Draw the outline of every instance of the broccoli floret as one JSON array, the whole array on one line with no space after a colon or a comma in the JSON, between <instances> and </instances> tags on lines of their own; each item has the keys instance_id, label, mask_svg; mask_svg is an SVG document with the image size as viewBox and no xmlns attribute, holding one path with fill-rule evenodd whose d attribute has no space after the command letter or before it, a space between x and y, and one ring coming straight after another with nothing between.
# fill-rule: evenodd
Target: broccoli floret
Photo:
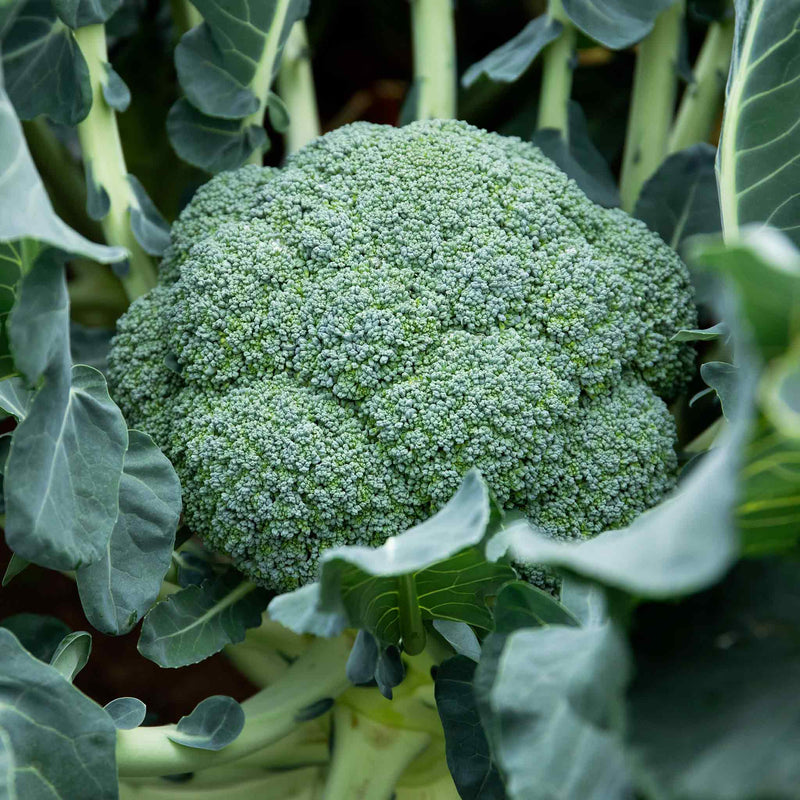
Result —
<instances>
[{"instance_id":1,"label":"broccoli floret","mask_svg":"<svg viewBox=\"0 0 800 800\"><path fill-rule=\"evenodd\" d=\"M283 591L314 579L320 551L334 544L377 544L435 511L449 498L466 470L477 465L503 506L524 512L555 538L581 538L628 522L673 487L676 469L674 424L664 404L683 388L692 365L693 351L670 336L696 322L688 273L678 256L641 222L595 205L557 167L530 144L451 121L428 121L398 129L358 122L315 140L278 170L249 167L217 176L203 187L175 224L159 287L135 303L121 321L110 355L110 383L131 424L150 432L174 462L183 483L186 518L192 528L260 584Z\"/></svg>"}]
</instances>

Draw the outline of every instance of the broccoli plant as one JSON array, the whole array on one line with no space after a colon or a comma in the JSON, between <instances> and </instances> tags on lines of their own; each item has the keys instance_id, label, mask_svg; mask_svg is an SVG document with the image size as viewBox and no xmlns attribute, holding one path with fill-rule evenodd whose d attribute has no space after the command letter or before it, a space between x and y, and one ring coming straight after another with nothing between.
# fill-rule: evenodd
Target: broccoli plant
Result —
<instances>
[{"instance_id":1,"label":"broccoli plant","mask_svg":"<svg viewBox=\"0 0 800 800\"><path fill-rule=\"evenodd\" d=\"M549 0L532 20L529 5L420 0L361 5L345 16L334 0L0 1L0 471L6 560L0 642L0 800L238 800L800 800L800 566L800 376L800 223L794 177L800 145L800 0ZM401 53L402 84L350 76L354 96L342 98L342 66ZM200 696L169 717L158 710L196 675L204 676ZM342 22L369 33L356 57L339 42ZM138 651L117 660L104 645L132 637ZM153 668L161 676L144 691L130 675ZM67 589L66 613L53 599L60 580ZM113 689L86 678L97 668Z\"/></svg>"}]
</instances>

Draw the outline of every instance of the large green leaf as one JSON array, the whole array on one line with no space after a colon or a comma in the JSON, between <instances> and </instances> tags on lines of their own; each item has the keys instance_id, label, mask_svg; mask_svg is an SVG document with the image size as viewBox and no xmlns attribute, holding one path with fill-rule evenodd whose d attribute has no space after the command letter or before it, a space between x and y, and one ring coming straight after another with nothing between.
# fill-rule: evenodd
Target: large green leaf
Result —
<instances>
[{"instance_id":1,"label":"large green leaf","mask_svg":"<svg viewBox=\"0 0 800 800\"><path fill-rule=\"evenodd\" d=\"M629 796L629 778L620 735L624 691L629 675L628 656L622 636L608 623L594 627L567 627L558 625L517 631L504 641L495 634L490 638L502 644L502 650L484 647L484 655L476 670L475 685L483 722L494 754L505 777L509 797L527 800L623 800Z\"/></svg>"},{"instance_id":2,"label":"large green leaf","mask_svg":"<svg viewBox=\"0 0 800 800\"><path fill-rule=\"evenodd\" d=\"M141 654L163 667L178 667L196 663L219 651L228 644L243 641L247 629L260 625L268 600L268 592L244 581L233 571L198 585L191 585L173 594L153 607L145 618L138 646Z\"/></svg>"},{"instance_id":3,"label":"large green leaf","mask_svg":"<svg viewBox=\"0 0 800 800\"><path fill-rule=\"evenodd\" d=\"M57 16L51 0L28 0L3 41L3 65L6 89L20 118L32 119L40 114L46 114L55 121L67 125L75 125L86 117L91 106L92 96L88 66L69 27Z\"/></svg>"},{"instance_id":4,"label":"large green leaf","mask_svg":"<svg viewBox=\"0 0 800 800\"><path fill-rule=\"evenodd\" d=\"M763 554L788 550L800 539L800 439L783 435L763 419L755 432L746 452L742 473L742 492L737 508L737 520L742 536L743 551L747 555Z\"/></svg>"},{"instance_id":5,"label":"large green leaf","mask_svg":"<svg viewBox=\"0 0 800 800\"><path fill-rule=\"evenodd\" d=\"M742 225L749 223L765 223L785 232L796 243L800 243L800 196L797 191L800 167L800 61L796 56L800 45L800 4L784 0L735 0L736 24L733 59L729 81L718 163L722 217L726 237L734 235Z\"/></svg>"},{"instance_id":6,"label":"large green leaf","mask_svg":"<svg viewBox=\"0 0 800 800\"><path fill-rule=\"evenodd\" d=\"M165 573L169 567L181 508L181 493L179 480L171 464L146 433L131 430L119 490L119 514L103 557L94 563L78 570L76 574L80 598L88 620L101 632L117 635L127 633L156 601Z\"/></svg>"},{"instance_id":7,"label":"large green leaf","mask_svg":"<svg viewBox=\"0 0 800 800\"><path fill-rule=\"evenodd\" d=\"M52 0L55 11L64 22L71 28L76 28L106 22L119 8L124 0Z\"/></svg>"},{"instance_id":8,"label":"large green leaf","mask_svg":"<svg viewBox=\"0 0 800 800\"><path fill-rule=\"evenodd\" d=\"M0 68L0 242L32 238L60 248L67 252L84 256L103 263L114 263L123 260L126 254L125 249L97 244L86 239L67 226L55 213L46 191L32 161L21 127L8 96L2 87L2 68Z\"/></svg>"},{"instance_id":9,"label":"large green leaf","mask_svg":"<svg viewBox=\"0 0 800 800\"><path fill-rule=\"evenodd\" d=\"M319 590L304 588L273 599L269 609L270 616L295 631L334 634L346 624L370 630L383 646L400 644L404 631L402 616L412 603L411 613L419 613L422 620L445 619L465 622L489 630L493 623L484 599L516 576L508 565L487 563L481 547L493 516L493 508L487 487L475 470L468 473L456 495L433 517L402 534L391 538L381 547L349 546L332 548L322 555Z\"/></svg>"},{"instance_id":10,"label":"large green leaf","mask_svg":"<svg viewBox=\"0 0 800 800\"><path fill-rule=\"evenodd\" d=\"M629 743L635 755L640 786L646 796L674 800L751 800L758 798L800 799L800 632L800 563L796 560L743 561L717 588L677 605L641 607L635 619L636 676L629 695Z\"/></svg>"},{"instance_id":11,"label":"large green leaf","mask_svg":"<svg viewBox=\"0 0 800 800\"><path fill-rule=\"evenodd\" d=\"M65 387L56 381L47 381L35 396L27 415L14 431L4 482L6 505L6 542L15 553L28 561L55 569L76 569L103 557L117 516L119 484L128 434L121 413L111 400L102 374L90 367L78 366L73 369L71 385Z\"/></svg>"},{"instance_id":12,"label":"large green leaf","mask_svg":"<svg viewBox=\"0 0 800 800\"><path fill-rule=\"evenodd\" d=\"M510 550L516 560L528 563L557 567L638 596L663 598L691 593L709 585L721 577L738 555L738 539L733 520L733 511L737 493L737 473L746 426L743 422L724 443L710 452L688 477L681 488L665 501L639 517L627 528L601 534L593 539L575 544L554 541L523 520L517 520L502 530L489 545L488 554L498 555Z\"/></svg>"},{"instance_id":13,"label":"large green leaf","mask_svg":"<svg viewBox=\"0 0 800 800\"><path fill-rule=\"evenodd\" d=\"M576 26L588 36L612 49L623 49L641 40L650 32L658 15L676 0L562 0L564 10Z\"/></svg>"},{"instance_id":14,"label":"large green leaf","mask_svg":"<svg viewBox=\"0 0 800 800\"><path fill-rule=\"evenodd\" d=\"M106 712L74 687L54 668L34 658L9 631L0 628L0 796L11 798L50 798L60 800L88 797L98 800L115 800L118 796L115 757L116 735L114 724Z\"/></svg>"},{"instance_id":15,"label":"large green leaf","mask_svg":"<svg viewBox=\"0 0 800 800\"><path fill-rule=\"evenodd\" d=\"M726 244L717 238L696 240L688 249L691 263L714 270L728 279L737 288L742 312L749 322L754 340L765 359L770 359L783 353L791 344L798 327L797 310L800 305L800 253L785 236L769 229L747 227L734 236L729 236Z\"/></svg>"},{"instance_id":16,"label":"large green leaf","mask_svg":"<svg viewBox=\"0 0 800 800\"><path fill-rule=\"evenodd\" d=\"M19 243L9 242L11 243L0 243L0 379L14 372L14 366L7 334L6 321L16 299L16 288L22 273L22 259Z\"/></svg>"}]
</instances>

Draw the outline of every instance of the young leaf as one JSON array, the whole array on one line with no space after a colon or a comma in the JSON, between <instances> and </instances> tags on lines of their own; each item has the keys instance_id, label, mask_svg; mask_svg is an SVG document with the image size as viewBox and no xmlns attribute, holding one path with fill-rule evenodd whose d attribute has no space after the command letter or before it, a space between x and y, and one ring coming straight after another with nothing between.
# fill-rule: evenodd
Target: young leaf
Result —
<instances>
[{"instance_id":1,"label":"young leaf","mask_svg":"<svg viewBox=\"0 0 800 800\"><path fill-rule=\"evenodd\" d=\"M800 226L796 223L800 212L800 196L797 192L797 155L800 150L800 127L797 122L800 105L800 60L796 59L800 37L800 5L782 0L735 0L737 23L718 160L722 217L726 237L733 236L747 223L764 223L785 232L796 244L800 244Z\"/></svg>"},{"instance_id":2,"label":"young leaf","mask_svg":"<svg viewBox=\"0 0 800 800\"><path fill-rule=\"evenodd\" d=\"M104 556L96 562L77 571L76 576L81 601L88 620L100 631L115 635L127 633L142 617L157 599L163 578L170 564L175 535L181 509L180 483L171 464L146 434L131 429L119 489L119 513Z\"/></svg>"},{"instance_id":3,"label":"young leaf","mask_svg":"<svg viewBox=\"0 0 800 800\"><path fill-rule=\"evenodd\" d=\"M362 629L358 631L353 647L347 661L346 670L347 678L355 685L367 684L373 681L378 659L378 645L374 637L367 631Z\"/></svg>"},{"instance_id":4,"label":"young leaf","mask_svg":"<svg viewBox=\"0 0 800 800\"><path fill-rule=\"evenodd\" d=\"M502 779L492 755L479 716L473 688L473 682L476 666L474 661L463 656L455 656L442 663L437 670L435 684L435 698L445 736L447 765L462 800L504 800L506 795Z\"/></svg>"},{"instance_id":5,"label":"young leaf","mask_svg":"<svg viewBox=\"0 0 800 800\"><path fill-rule=\"evenodd\" d=\"M102 86L103 96L107 104L113 109L121 113L125 112L129 106L131 101L131 94L129 89L123 80L109 63L105 63L106 80Z\"/></svg>"},{"instance_id":6,"label":"young leaf","mask_svg":"<svg viewBox=\"0 0 800 800\"><path fill-rule=\"evenodd\" d=\"M172 732L167 735L171 740L187 747L216 751L225 747L237 738L244 727L245 715L241 705L232 698L227 696L218 695L206 698L188 715L181 718Z\"/></svg>"},{"instance_id":7,"label":"young leaf","mask_svg":"<svg viewBox=\"0 0 800 800\"><path fill-rule=\"evenodd\" d=\"M475 662L479 661L481 654L481 646L479 640L470 626L463 622L435 619L432 623L433 627L450 645L458 655L466 657Z\"/></svg>"},{"instance_id":8,"label":"young leaf","mask_svg":"<svg viewBox=\"0 0 800 800\"><path fill-rule=\"evenodd\" d=\"M736 389L738 382L738 368L733 364L715 361L702 364L700 370L701 376L708 386L716 392L721 404L723 415L730 420L735 414L738 407L735 397Z\"/></svg>"},{"instance_id":9,"label":"young leaf","mask_svg":"<svg viewBox=\"0 0 800 800\"><path fill-rule=\"evenodd\" d=\"M402 642L400 578L412 577L421 620L446 619L461 621L489 630L493 621L483 599L517 576L508 565L487 563L481 550L493 512L487 487L475 470L468 473L456 495L433 517L378 547L350 546L331 548L321 557L321 575L318 594L307 587L275 598L269 605L270 616L296 632L319 632L327 627L329 636L339 632L345 624L369 630L383 646L398 645Z\"/></svg>"},{"instance_id":10,"label":"young leaf","mask_svg":"<svg viewBox=\"0 0 800 800\"><path fill-rule=\"evenodd\" d=\"M9 584L12 580L29 566L30 562L12 553L11 559L9 561L0 583L0 586L4 587ZM5 511L5 506L3 500L3 511Z\"/></svg>"},{"instance_id":11,"label":"young leaf","mask_svg":"<svg viewBox=\"0 0 800 800\"><path fill-rule=\"evenodd\" d=\"M103 707L112 719L117 730L131 730L140 726L144 720L146 715L146 705L141 700L131 697L122 697L111 701Z\"/></svg>"},{"instance_id":12,"label":"young leaf","mask_svg":"<svg viewBox=\"0 0 800 800\"><path fill-rule=\"evenodd\" d=\"M652 177L643 185L633 214L643 221L674 249L678 250L686 238L694 235L718 233L721 229L719 202L715 169L716 149L707 144L697 144L667 158Z\"/></svg>"},{"instance_id":13,"label":"young leaf","mask_svg":"<svg viewBox=\"0 0 800 800\"><path fill-rule=\"evenodd\" d=\"M29 798L47 797L60 799L90 797L100 800L114 800L119 796L115 760L116 732L112 721L103 709L76 689L54 668L38 660L26 651L11 632L0 628L0 729L3 733L4 768L0 773L0 793L8 797Z\"/></svg>"},{"instance_id":14,"label":"young leaf","mask_svg":"<svg viewBox=\"0 0 800 800\"><path fill-rule=\"evenodd\" d=\"M21 613L6 618L0 621L0 627L10 630L26 650L39 660L49 664L59 645L66 636L70 634L70 628L63 621L51 616L26 613Z\"/></svg>"},{"instance_id":15,"label":"young leaf","mask_svg":"<svg viewBox=\"0 0 800 800\"><path fill-rule=\"evenodd\" d=\"M0 195L0 241L34 238L70 253L82 255L102 263L114 263L124 258L126 252L123 248L109 247L91 242L74 231L58 218L54 211L46 191L29 154L23 133L10 101L2 87L2 71L0 67L0 180L5 188Z\"/></svg>"},{"instance_id":16,"label":"young leaf","mask_svg":"<svg viewBox=\"0 0 800 800\"><path fill-rule=\"evenodd\" d=\"M175 593L153 607L146 616L139 641L138 648L141 654L163 667L178 667L196 663L219 651L226 645L242 641L248 628L257 627L261 622L261 616L268 603L268 592L240 579L236 573L230 572L212 580L206 581L200 586L190 586Z\"/></svg>"},{"instance_id":17,"label":"young leaf","mask_svg":"<svg viewBox=\"0 0 800 800\"><path fill-rule=\"evenodd\" d=\"M159 256L163 254L170 242L170 227L148 195L145 189L135 176L130 174L126 177L132 189L137 206L131 206L130 213L132 230L137 241L148 254Z\"/></svg>"},{"instance_id":18,"label":"young leaf","mask_svg":"<svg viewBox=\"0 0 800 800\"><path fill-rule=\"evenodd\" d=\"M723 322L722 322L706 329L683 329L679 331L671 337L671 341L679 342L696 341L711 341L723 338L729 336L729 327Z\"/></svg>"},{"instance_id":19,"label":"young leaf","mask_svg":"<svg viewBox=\"0 0 800 800\"><path fill-rule=\"evenodd\" d=\"M584 628L556 626L516 631L503 642L502 656L482 660L476 670L475 686L485 730L511 796L535 800L572 800L622 800L630 796L628 773L618 728L621 718L623 695L629 671L625 641L611 625Z\"/></svg>"},{"instance_id":20,"label":"young leaf","mask_svg":"<svg viewBox=\"0 0 800 800\"><path fill-rule=\"evenodd\" d=\"M50 661L51 666L66 678L69 682L73 682L77 674L81 671L88 661L91 651L92 643L91 634L82 631L67 634L59 644Z\"/></svg>"},{"instance_id":21,"label":"young leaf","mask_svg":"<svg viewBox=\"0 0 800 800\"><path fill-rule=\"evenodd\" d=\"M91 219L98 221L106 217L109 213L111 205L110 198L106 189L100 182L96 180L94 174L92 157L87 154L84 158L84 167L86 182L86 212Z\"/></svg>"},{"instance_id":22,"label":"young leaf","mask_svg":"<svg viewBox=\"0 0 800 800\"><path fill-rule=\"evenodd\" d=\"M658 15L672 4L676 0L562 0L564 10L575 25L589 37L614 50L624 49L643 39L651 30Z\"/></svg>"},{"instance_id":23,"label":"young leaf","mask_svg":"<svg viewBox=\"0 0 800 800\"><path fill-rule=\"evenodd\" d=\"M519 34L467 69L462 78L462 86L469 88L483 75L496 82L510 83L516 81L528 68L544 48L557 38L563 27L560 22L545 14L530 21Z\"/></svg>"},{"instance_id":24,"label":"young leaf","mask_svg":"<svg viewBox=\"0 0 800 800\"><path fill-rule=\"evenodd\" d=\"M4 39L2 56L6 90L20 118L28 120L45 113L54 121L67 125L75 125L88 115L92 99L88 67L70 29L57 17L52 3L48 0L28 0Z\"/></svg>"},{"instance_id":25,"label":"young leaf","mask_svg":"<svg viewBox=\"0 0 800 800\"><path fill-rule=\"evenodd\" d=\"M765 559L741 562L719 586L678 605L644 606L637 611L633 644L636 657L636 675L629 692L629 746L633 754L639 786L648 796L694 800L748 800L752 798L796 798L800 796L800 761L797 757L800 727L800 566L796 560Z\"/></svg>"}]
</instances>

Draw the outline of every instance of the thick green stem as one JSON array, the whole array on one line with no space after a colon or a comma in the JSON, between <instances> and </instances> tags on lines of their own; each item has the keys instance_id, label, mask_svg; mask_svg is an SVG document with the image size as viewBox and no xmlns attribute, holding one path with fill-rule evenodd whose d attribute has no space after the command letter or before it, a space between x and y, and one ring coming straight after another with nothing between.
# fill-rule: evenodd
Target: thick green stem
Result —
<instances>
[{"instance_id":1,"label":"thick green stem","mask_svg":"<svg viewBox=\"0 0 800 800\"><path fill-rule=\"evenodd\" d=\"M334 747L331 766L323 795L323 800L390 800L394 793L396 784L407 767L428 745L431 737L427 733L388 727L345 706L336 705L334 712Z\"/></svg>"},{"instance_id":2,"label":"thick green stem","mask_svg":"<svg viewBox=\"0 0 800 800\"><path fill-rule=\"evenodd\" d=\"M320 135L320 127L314 83L305 24L302 20L294 24L286 43L277 80L278 92L288 109L290 121L289 127L284 136L287 154L294 153Z\"/></svg>"},{"instance_id":3,"label":"thick green stem","mask_svg":"<svg viewBox=\"0 0 800 800\"><path fill-rule=\"evenodd\" d=\"M250 88L259 101L258 109L243 120L245 126L263 127L270 88L275 70L275 66L280 44L280 38L290 0L276 0L273 20L267 35L262 55L250 84ZM249 156L248 163L261 165L263 158L263 153L257 147Z\"/></svg>"},{"instance_id":4,"label":"thick green stem","mask_svg":"<svg viewBox=\"0 0 800 800\"><path fill-rule=\"evenodd\" d=\"M566 139L568 132L568 106L572 88L573 68L577 36L577 32L564 11L560 0L550 0L548 7L548 15L562 24L563 28L557 39L548 45L543 52L543 67L542 84L537 123L539 129L558 129Z\"/></svg>"},{"instance_id":5,"label":"thick green stem","mask_svg":"<svg viewBox=\"0 0 800 800\"><path fill-rule=\"evenodd\" d=\"M302 769L256 775L231 775L227 782L209 786L192 780L185 782L165 781L140 783L133 781L120 781L120 800L174 800L179 797L188 800L254 800L254 798L280 798L280 800L313 800L322 776L318 768Z\"/></svg>"},{"instance_id":6,"label":"thick green stem","mask_svg":"<svg viewBox=\"0 0 800 800\"><path fill-rule=\"evenodd\" d=\"M149 291L156 283L156 269L152 260L135 239L130 224L130 208L137 203L127 177L127 171L114 110L104 100L102 88L106 76L105 65L108 61L104 25L92 25L76 29L75 37L88 66L93 97L91 109L87 117L78 126L78 134L85 164L90 168L93 180L105 190L110 202L109 213L100 221L107 244L125 247L129 252L129 270L122 280L126 293L131 300Z\"/></svg>"},{"instance_id":7,"label":"thick green stem","mask_svg":"<svg viewBox=\"0 0 800 800\"><path fill-rule=\"evenodd\" d=\"M644 183L658 168L666 155L674 110L677 87L677 66L684 14L684 0L679 0L658 17L652 31L639 45L621 176L621 196L623 209L631 213Z\"/></svg>"},{"instance_id":8,"label":"thick green stem","mask_svg":"<svg viewBox=\"0 0 800 800\"><path fill-rule=\"evenodd\" d=\"M723 22L713 22L709 28L694 70L694 82L686 88L678 112L669 140L669 153L675 153L694 144L707 141L714 125L715 120L722 106L725 86L730 65L734 31L734 21L733 17Z\"/></svg>"},{"instance_id":9,"label":"thick green stem","mask_svg":"<svg viewBox=\"0 0 800 800\"><path fill-rule=\"evenodd\" d=\"M403 646L403 650L410 655L417 655L423 652L426 642L426 635L419 606L415 582L413 575L404 575L397 578L399 598L399 607L400 627Z\"/></svg>"},{"instance_id":10,"label":"thick green stem","mask_svg":"<svg viewBox=\"0 0 800 800\"><path fill-rule=\"evenodd\" d=\"M417 93L416 119L450 119L456 116L457 89L453 0L411 0L414 71L414 80Z\"/></svg>"},{"instance_id":11,"label":"thick green stem","mask_svg":"<svg viewBox=\"0 0 800 800\"><path fill-rule=\"evenodd\" d=\"M245 725L238 738L222 750L212 752L179 745L169 739L168 734L175 730L174 724L117 731L117 764L120 777L154 776L198 771L240 759L283 738L298 725L296 718L303 710L322 699L338 697L349 685L344 669L352 646L352 636L343 635L337 638L317 640L280 679L242 704L245 714Z\"/></svg>"}]
</instances>

